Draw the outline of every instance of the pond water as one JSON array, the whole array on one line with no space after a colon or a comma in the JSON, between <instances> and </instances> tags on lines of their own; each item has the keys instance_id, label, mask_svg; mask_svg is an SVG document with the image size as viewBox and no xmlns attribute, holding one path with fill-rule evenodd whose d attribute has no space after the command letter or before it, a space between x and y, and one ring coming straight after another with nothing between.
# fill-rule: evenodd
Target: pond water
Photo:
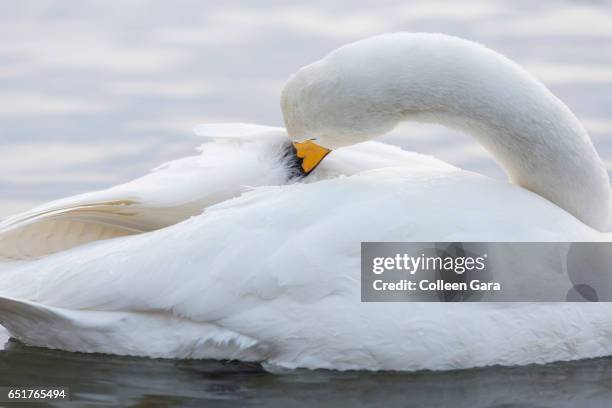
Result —
<instances>
[{"instance_id":1,"label":"pond water","mask_svg":"<svg viewBox=\"0 0 612 408\"><path fill-rule=\"evenodd\" d=\"M508 368L496 367L458 371L409 373L312 371L304 370L269 372L257 364L203 360L176 361L64 352L24 346L12 339L0 353L0 384L27 385L70 386L71 400L57 405L81 407L90 406L179 407L240 406L295 407L329 406L340 407L431 407L440 406L460 408L497 407L609 407L612 396L612 358L607 358L546 365Z\"/></svg>"}]
</instances>

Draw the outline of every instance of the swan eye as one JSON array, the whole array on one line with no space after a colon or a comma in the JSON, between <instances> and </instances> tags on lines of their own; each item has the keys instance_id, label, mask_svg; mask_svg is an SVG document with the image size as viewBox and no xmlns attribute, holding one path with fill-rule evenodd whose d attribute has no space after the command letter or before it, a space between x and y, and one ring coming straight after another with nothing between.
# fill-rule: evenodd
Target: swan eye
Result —
<instances>
[{"instance_id":1,"label":"swan eye","mask_svg":"<svg viewBox=\"0 0 612 408\"><path fill-rule=\"evenodd\" d=\"M290 145L287 155L289 158L289 168L295 172L290 176L304 177L314 170L331 151L331 150L318 145L311 140L309 140L302 142L295 142Z\"/></svg>"}]
</instances>

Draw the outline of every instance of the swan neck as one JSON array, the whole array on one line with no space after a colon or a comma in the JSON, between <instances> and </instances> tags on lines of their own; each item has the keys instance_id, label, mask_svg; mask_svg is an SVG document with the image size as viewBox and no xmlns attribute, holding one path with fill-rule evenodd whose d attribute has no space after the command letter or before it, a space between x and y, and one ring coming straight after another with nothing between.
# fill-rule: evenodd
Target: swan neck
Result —
<instances>
[{"instance_id":1,"label":"swan neck","mask_svg":"<svg viewBox=\"0 0 612 408\"><path fill-rule=\"evenodd\" d=\"M486 89L490 91L487 95L477 88L471 95L463 89L453 97L447 95L436 109L421 111L405 110L401 119L441 124L473 136L495 159L505 171L510 181L551 201L592 227L601 231L606 230L609 222L610 197L610 187L606 168L594 147L586 131L570 110L544 87L534 81L529 88L520 83L512 90L513 83L506 83L503 90L494 84Z\"/></svg>"},{"instance_id":2,"label":"swan neck","mask_svg":"<svg viewBox=\"0 0 612 408\"><path fill-rule=\"evenodd\" d=\"M519 66L503 56L478 44L445 35L420 33L399 33L373 37L341 47L323 59L299 70L288 82L283 90L281 102L289 137L298 140L315 139L321 146L332 149L371 139L390 131L402 120L439 123L470 134L489 151L505 170L511 181L542 196L594 228L604 230L608 225L610 186L606 169L587 133L572 112L541 83Z\"/></svg>"}]
</instances>

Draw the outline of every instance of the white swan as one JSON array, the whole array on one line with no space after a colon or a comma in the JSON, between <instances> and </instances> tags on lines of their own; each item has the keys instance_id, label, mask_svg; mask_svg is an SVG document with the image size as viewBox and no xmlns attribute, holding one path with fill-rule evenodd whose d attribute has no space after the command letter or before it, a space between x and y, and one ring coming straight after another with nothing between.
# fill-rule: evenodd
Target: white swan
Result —
<instances>
[{"instance_id":1,"label":"white swan","mask_svg":"<svg viewBox=\"0 0 612 408\"><path fill-rule=\"evenodd\" d=\"M304 182L287 185L287 164L281 153L287 136L282 129L222 128L221 133L250 133L250 138L206 144L201 157L179 161L134 183L109 191L54 204L5 222L0 239L8 257L38 256L94 240L99 232L83 239L73 230L93 224L124 232L103 235L132 235L82 245L34 260L1 263L0 321L13 335L28 344L77 351L183 358L235 358L291 367L350 369L451 369L497 364L514 365L612 355L612 306L606 303L524 304L360 303L359 254L360 241L578 241L609 240L609 235L595 230L607 226L609 187L605 169L586 134L569 110L539 83L510 61L479 45L447 36L424 34L392 34L354 43L303 69L290 79L283 93L283 106L288 132L300 152L306 139L330 149L364 140L391 129L400 119L433 120L471 132L495 155L515 183L531 190L464 171L434 159L370 141L332 152ZM567 277L558 276L542 258L496 278L509 282L528 282L534 293L545 287L565 293L571 285ZM39 239L31 252L21 234L35 234L38 227L50 237L55 249ZM310 142L301 155L309 170L324 155ZM62 230L54 229L53 222L61 223L72 243L62 244ZM219 181L196 182L208 172L220 177ZM204 213L158 230L205 208ZM168 217L155 224L158 208ZM249 185L260 185L232 200ZM168 186L153 185L167 176Z\"/></svg>"}]
</instances>

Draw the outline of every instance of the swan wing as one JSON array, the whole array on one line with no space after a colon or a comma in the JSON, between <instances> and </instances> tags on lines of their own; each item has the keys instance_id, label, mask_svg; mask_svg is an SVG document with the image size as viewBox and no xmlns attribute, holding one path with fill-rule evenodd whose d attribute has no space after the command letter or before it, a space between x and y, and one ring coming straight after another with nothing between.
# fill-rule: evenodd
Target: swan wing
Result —
<instances>
[{"instance_id":1,"label":"swan wing","mask_svg":"<svg viewBox=\"0 0 612 408\"><path fill-rule=\"evenodd\" d=\"M175 224L200 213L209 206L237 196L253 187L268 185L280 185L288 183L288 174L284 159L288 142L286 131L282 128L249 124L229 123L198 125L195 130L199 136L210 139L199 148L201 155L175 160L160 166L141 178L105 190L83 194L51 202L0 222L0 260L27 260L66 250L90 242L153 231ZM304 182L310 183L375 168L394 166L413 168L449 169L453 167L434 158L406 151L383 143L368 142L333 152Z\"/></svg>"},{"instance_id":2,"label":"swan wing","mask_svg":"<svg viewBox=\"0 0 612 408\"><path fill-rule=\"evenodd\" d=\"M22 260L35 258L61 251L89 242L152 231L174 224L199 213L208 206L238 195L252 186L284 183L287 179L287 173L280 158L287 135L282 129L252 125L230 124L218 124L208 128L208 136L217 131L218 138L200 146L201 155L176 160L162 165L143 177L105 190L83 194L51 202L0 222L0 259Z\"/></svg>"}]
</instances>

